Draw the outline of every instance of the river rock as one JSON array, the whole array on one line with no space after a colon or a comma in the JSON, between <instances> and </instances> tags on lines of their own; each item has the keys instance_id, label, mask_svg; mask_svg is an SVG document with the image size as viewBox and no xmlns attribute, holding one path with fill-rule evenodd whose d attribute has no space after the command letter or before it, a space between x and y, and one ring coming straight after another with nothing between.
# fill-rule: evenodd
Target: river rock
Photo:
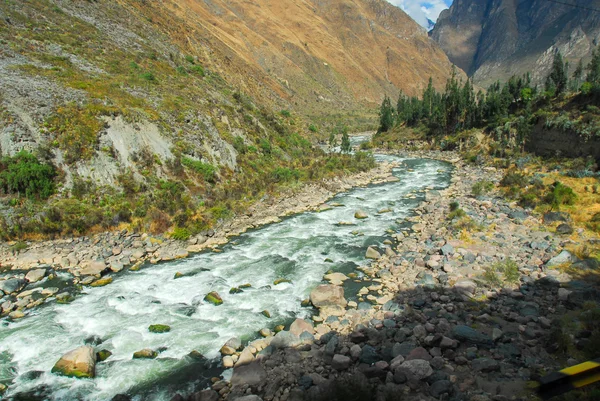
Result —
<instances>
[{"instance_id":1,"label":"river rock","mask_svg":"<svg viewBox=\"0 0 600 401\"><path fill-rule=\"evenodd\" d=\"M0 281L0 290L7 294L10 294L21 291L27 284L27 281L22 279L15 278L11 278L3 281Z\"/></svg>"},{"instance_id":2,"label":"river rock","mask_svg":"<svg viewBox=\"0 0 600 401\"><path fill-rule=\"evenodd\" d=\"M286 348L295 347L302 344L302 342L298 336L288 331L281 331L274 336L270 344L273 348L277 349L281 349Z\"/></svg>"},{"instance_id":3,"label":"river rock","mask_svg":"<svg viewBox=\"0 0 600 401\"><path fill-rule=\"evenodd\" d=\"M309 322L303 319L297 318L291 325L289 331L291 333L297 336L300 336L304 331L308 332L312 335L314 333L314 329L313 325Z\"/></svg>"},{"instance_id":4,"label":"river rock","mask_svg":"<svg viewBox=\"0 0 600 401\"><path fill-rule=\"evenodd\" d=\"M133 359L153 359L157 357L159 353L151 349L147 349L147 348L133 353Z\"/></svg>"},{"instance_id":5,"label":"river rock","mask_svg":"<svg viewBox=\"0 0 600 401\"><path fill-rule=\"evenodd\" d=\"M24 278L31 283L33 283L37 282L41 280L45 277L46 273L46 269L37 269L29 271Z\"/></svg>"},{"instance_id":6,"label":"river rock","mask_svg":"<svg viewBox=\"0 0 600 401\"><path fill-rule=\"evenodd\" d=\"M230 382L232 387L245 386L243 385L254 386L259 385L264 383L267 378L267 374L263 367L257 360L253 362L248 364L235 367Z\"/></svg>"},{"instance_id":7,"label":"river rock","mask_svg":"<svg viewBox=\"0 0 600 401\"><path fill-rule=\"evenodd\" d=\"M166 333L170 331L171 329L171 327L167 325L161 324L153 324L155 325L150 325L148 328L149 332L154 333Z\"/></svg>"},{"instance_id":8,"label":"river rock","mask_svg":"<svg viewBox=\"0 0 600 401\"><path fill-rule=\"evenodd\" d=\"M370 246L367 249L365 256L367 259L371 259L376 260L380 258L381 258L381 254L374 248Z\"/></svg>"},{"instance_id":9,"label":"river rock","mask_svg":"<svg viewBox=\"0 0 600 401\"><path fill-rule=\"evenodd\" d=\"M223 302L222 298L220 296L217 292L213 291L214 292L211 292L204 297L204 300L216 306L221 305Z\"/></svg>"},{"instance_id":10,"label":"river rock","mask_svg":"<svg viewBox=\"0 0 600 401\"><path fill-rule=\"evenodd\" d=\"M86 267L80 269L79 272L80 275L100 275L107 268L105 262L103 261L93 261Z\"/></svg>"},{"instance_id":11,"label":"river rock","mask_svg":"<svg viewBox=\"0 0 600 401\"><path fill-rule=\"evenodd\" d=\"M318 308L329 307L337 307L346 308L347 302L344 296L344 291L343 287L332 285L319 285L312 291L310 295L310 299L313 305Z\"/></svg>"},{"instance_id":12,"label":"river rock","mask_svg":"<svg viewBox=\"0 0 600 401\"><path fill-rule=\"evenodd\" d=\"M403 362L397 369L402 372L419 380L425 379L433 374L433 370L429 362L421 359L416 359Z\"/></svg>"},{"instance_id":13,"label":"river rock","mask_svg":"<svg viewBox=\"0 0 600 401\"><path fill-rule=\"evenodd\" d=\"M342 285L344 281L348 280L348 278L345 274L337 272L335 273L331 273L324 276L325 280L327 280L333 285L338 285L338 286Z\"/></svg>"},{"instance_id":14,"label":"river rock","mask_svg":"<svg viewBox=\"0 0 600 401\"><path fill-rule=\"evenodd\" d=\"M93 348L89 345L85 345L70 351L61 357L56 363L52 369L52 372L55 373L70 377L83 378L94 378L95 376L96 355Z\"/></svg>"},{"instance_id":15,"label":"river rock","mask_svg":"<svg viewBox=\"0 0 600 401\"><path fill-rule=\"evenodd\" d=\"M368 218L368 217L367 213L361 210L357 210L354 215L355 218L358 219L364 219Z\"/></svg>"},{"instance_id":16,"label":"river rock","mask_svg":"<svg viewBox=\"0 0 600 401\"><path fill-rule=\"evenodd\" d=\"M339 354L335 354L333 357L331 365L333 368L339 371L346 370L350 367L351 362L350 358L344 355Z\"/></svg>"},{"instance_id":17,"label":"river rock","mask_svg":"<svg viewBox=\"0 0 600 401\"><path fill-rule=\"evenodd\" d=\"M493 343L492 339L488 336L475 330L470 327L463 325L459 325L454 328L452 332L454 337L459 340L469 342L475 344L488 345L492 345Z\"/></svg>"},{"instance_id":18,"label":"river rock","mask_svg":"<svg viewBox=\"0 0 600 401\"><path fill-rule=\"evenodd\" d=\"M552 267L568 263L572 263L578 260L577 259L577 258L569 252L565 250L563 250L560 254L550 259L546 264L547 267Z\"/></svg>"},{"instance_id":19,"label":"river rock","mask_svg":"<svg viewBox=\"0 0 600 401\"><path fill-rule=\"evenodd\" d=\"M573 229L569 224L563 223L559 225L558 225L556 229L556 231L558 234L567 235L572 234L574 230Z\"/></svg>"},{"instance_id":20,"label":"river rock","mask_svg":"<svg viewBox=\"0 0 600 401\"><path fill-rule=\"evenodd\" d=\"M91 287L100 287L105 286L111 283L112 283L113 279L112 277L104 277L106 278L102 278L95 281L90 284Z\"/></svg>"}]
</instances>

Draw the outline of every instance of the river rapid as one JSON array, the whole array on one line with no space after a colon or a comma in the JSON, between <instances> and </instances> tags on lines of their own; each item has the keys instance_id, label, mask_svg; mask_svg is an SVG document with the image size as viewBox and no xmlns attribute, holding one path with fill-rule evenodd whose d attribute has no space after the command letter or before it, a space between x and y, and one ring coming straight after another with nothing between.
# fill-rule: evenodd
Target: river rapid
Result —
<instances>
[{"instance_id":1,"label":"river rapid","mask_svg":"<svg viewBox=\"0 0 600 401\"><path fill-rule=\"evenodd\" d=\"M36 394L35 399L107 401L118 393L128 393L138 400L169 400L176 390L191 391L200 387L212 376L222 372L218 367L218 349L230 338L236 336L246 340L255 339L260 329L290 322L294 317L309 317L313 309L300 307L328 270L350 273L369 262L363 257L369 245L381 246L389 234L406 228L405 219L423 199L425 189L442 189L449 185L452 166L444 162L426 159L405 159L394 156L376 155L378 161L399 161L403 164L393 171L399 181L359 188L338 195L329 202L338 206L326 211L302 213L234 238L217 253L207 251L179 261L145 266L140 270L124 272L116 276L112 285L96 288L86 287L76 300L68 304L48 303L20 321L2 321L0 328L0 382L11 384L5 396L21 399ZM64 353L81 345L92 335L103 340L95 349L111 350L111 358L97 364L97 377L93 379L75 379L58 376L49 371ZM156 360L132 359L132 354L145 347L161 351ZM210 291L217 291L223 299L223 305L214 306L202 300ZM147 331L150 324L166 324L172 327L170 333L154 334ZM345 296L350 300L356 298L356 283L348 283ZM211 363L187 356L194 350L215 362ZM247 283L252 286L241 293L229 294L230 289ZM370 216L363 220L354 219L354 212L360 209ZM283 278L291 282L274 285L274 281ZM260 313L268 309L271 319ZM350 222L354 225L340 225L339 222ZM389 208L385 214L377 212Z\"/></svg>"}]
</instances>

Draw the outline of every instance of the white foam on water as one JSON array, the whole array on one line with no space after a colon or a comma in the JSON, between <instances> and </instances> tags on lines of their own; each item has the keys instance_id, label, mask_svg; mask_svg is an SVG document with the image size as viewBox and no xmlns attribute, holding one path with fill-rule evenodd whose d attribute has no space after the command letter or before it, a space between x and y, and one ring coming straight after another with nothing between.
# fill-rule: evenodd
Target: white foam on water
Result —
<instances>
[{"instance_id":1,"label":"white foam on water","mask_svg":"<svg viewBox=\"0 0 600 401\"><path fill-rule=\"evenodd\" d=\"M134 387L166 376L182 365L181 359L194 349L210 358L217 357L219 348L231 337L255 336L262 327L271 327L295 316L307 316L311 312L299 305L321 281L326 271L346 262L365 264L364 253L369 244L381 245L387 228L396 226L395 220L406 218L417 201L403 199L406 195L429 186L440 187L448 185L448 175L437 170L449 171L449 165L433 160L407 161L415 170L409 172L405 166L394 170L401 181L357 189L337 196L333 201L344 205L320 213L314 212L300 214L243 235L224 247L222 253L205 252L186 259L148 267L136 272L127 272L116 276L113 283L105 287L88 288L70 304L50 304L37 310L23 320L4 324L0 329L0 351L9 353L18 373L8 395L45 385L52 389L52 400L68 400L77 397L91 401L109 399ZM84 339L94 334L105 341L97 349L109 349L113 354L108 360L97 365L97 379L80 380L56 376L50 373L52 366L66 352L83 344ZM156 360L132 360L133 353L144 348L156 349L166 347ZM217 291L225 303L216 307L201 300L211 291ZM171 332L163 334L148 333L148 326L157 323L171 325ZM38 378L29 381L19 376L33 370L45 372ZM229 289L249 282L253 286L238 294L229 294ZM370 217L363 220L354 219L354 212L359 209L364 210ZM289 279L291 283L272 284L278 278ZM381 160L403 160L392 156L377 156ZM9 362L0 360L0 372L8 367ZM338 226L339 221L354 222L354 226ZM393 212L378 215L377 211L389 207ZM168 393L151 397L156 400L167 399ZM260 313L267 309L273 318L269 319ZM174 279L178 271L185 276ZM352 235L355 230L365 236ZM325 262L326 257L332 259L334 263Z\"/></svg>"}]
</instances>

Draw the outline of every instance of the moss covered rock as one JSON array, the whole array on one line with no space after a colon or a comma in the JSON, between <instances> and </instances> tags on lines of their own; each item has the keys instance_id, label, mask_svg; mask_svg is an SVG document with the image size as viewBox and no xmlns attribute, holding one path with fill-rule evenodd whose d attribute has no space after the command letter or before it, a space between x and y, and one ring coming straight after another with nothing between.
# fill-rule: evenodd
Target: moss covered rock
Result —
<instances>
[{"instance_id":1,"label":"moss covered rock","mask_svg":"<svg viewBox=\"0 0 600 401\"><path fill-rule=\"evenodd\" d=\"M249 283L245 283L247 284L243 284L239 286L238 287L238 288L243 289L251 288L253 286Z\"/></svg>"},{"instance_id":2,"label":"moss covered rock","mask_svg":"<svg viewBox=\"0 0 600 401\"><path fill-rule=\"evenodd\" d=\"M176 272L174 276L174 279L176 279L180 278L184 276L183 273L179 272Z\"/></svg>"},{"instance_id":3,"label":"moss covered rock","mask_svg":"<svg viewBox=\"0 0 600 401\"><path fill-rule=\"evenodd\" d=\"M290 283L292 282L288 279L282 278L278 278L280 279L276 279L273 283L275 285L281 284L282 283Z\"/></svg>"},{"instance_id":4,"label":"moss covered rock","mask_svg":"<svg viewBox=\"0 0 600 401\"><path fill-rule=\"evenodd\" d=\"M167 325L161 324L155 324L149 326L148 329L151 333L166 333L170 331L171 329L171 327Z\"/></svg>"},{"instance_id":5,"label":"moss covered rock","mask_svg":"<svg viewBox=\"0 0 600 401\"><path fill-rule=\"evenodd\" d=\"M213 291L214 292L211 292L204 297L204 300L216 306L220 305L224 302L218 293Z\"/></svg>"},{"instance_id":6,"label":"moss covered rock","mask_svg":"<svg viewBox=\"0 0 600 401\"><path fill-rule=\"evenodd\" d=\"M91 283L91 286L94 287L101 287L109 284L112 283L113 279L112 277L105 277L107 278L102 278Z\"/></svg>"},{"instance_id":7,"label":"moss covered rock","mask_svg":"<svg viewBox=\"0 0 600 401\"><path fill-rule=\"evenodd\" d=\"M159 353L155 351L150 349L143 349L139 351L133 353L133 359L153 359L157 357Z\"/></svg>"},{"instance_id":8,"label":"moss covered rock","mask_svg":"<svg viewBox=\"0 0 600 401\"><path fill-rule=\"evenodd\" d=\"M109 358L112 354L113 353L107 350L100 350L97 354L96 356L98 361L104 361Z\"/></svg>"},{"instance_id":9,"label":"moss covered rock","mask_svg":"<svg viewBox=\"0 0 600 401\"><path fill-rule=\"evenodd\" d=\"M242 293L243 291L243 290L237 287L232 287L229 291L230 294L235 294Z\"/></svg>"},{"instance_id":10,"label":"moss covered rock","mask_svg":"<svg viewBox=\"0 0 600 401\"><path fill-rule=\"evenodd\" d=\"M260 313L264 316L268 318L271 318L271 315L269 311L268 310L264 310Z\"/></svg>"}]
</instances>

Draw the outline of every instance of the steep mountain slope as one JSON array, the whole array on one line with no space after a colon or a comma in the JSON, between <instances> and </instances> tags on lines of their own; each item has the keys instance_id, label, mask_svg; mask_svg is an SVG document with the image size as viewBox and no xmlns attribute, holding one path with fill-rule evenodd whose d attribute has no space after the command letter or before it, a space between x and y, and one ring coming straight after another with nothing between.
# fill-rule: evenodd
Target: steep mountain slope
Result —
<instances>
[{"instance_id":1,"label":"steep mountain slope","mask_svg":"<svg viewBox=\"0 0 600 401\"><path fill-rule=\"evenodd\" d=\"M559 4L545 0L455 0L451 7L442 12L430 36L440 44L454 63L461 68L479 84L486 85L498 79L506 79L512 75L532 72L534 81L540 82L546 74L552 62L554 52L559 49L571 64L573 70L580 59L588 60L591 53L600 38L600 13L584 8L593 8L600 9L600 0L572 0L571 3L582 8Z\"/></svg>"},{"instance_id":2,"label":"steep mountain slope","mask_svg":"<svg viewBox=\"0 0 600 401\"><path fill-rule=\"evenodd\" d=\"M208 219L216 220L288 182L317 179L369 165L351 165L348 157L333 162L311 143L318 127L305 125L301 117L374 110L386 93L396 97L400 89L412 94L421 89L431 74L441 86L450 72L450 63L441 49L404 12L382 0L272 1L178 0L150 1L128 0L7 0L0 3L0 145L2 156L13 156L22 150L32 151L40 161L56 165L59 195L50 199L52 214L21 200L26 183L12 184L0 177L2 193L13 193L18 199L0 201L0 213L7 218L7 227L47 227L50 232L60 232L62 226L51 220L67 211L90 215L92 206L110 208L99 213L106 217L120 210L121 216L148 216L165 199L155 216L182 214L182 226L198 208L210 211ZM26 158L0 159L0 173L26 166L30 173L38 167ZM66 205L61 201L71 196L86 204ZM122 217L110 218L103 225L115 225ZM33 221L18 222L19 217L36 215ZM61 222L74 220L63 215Z\"/></svg>"}]
</instances>

